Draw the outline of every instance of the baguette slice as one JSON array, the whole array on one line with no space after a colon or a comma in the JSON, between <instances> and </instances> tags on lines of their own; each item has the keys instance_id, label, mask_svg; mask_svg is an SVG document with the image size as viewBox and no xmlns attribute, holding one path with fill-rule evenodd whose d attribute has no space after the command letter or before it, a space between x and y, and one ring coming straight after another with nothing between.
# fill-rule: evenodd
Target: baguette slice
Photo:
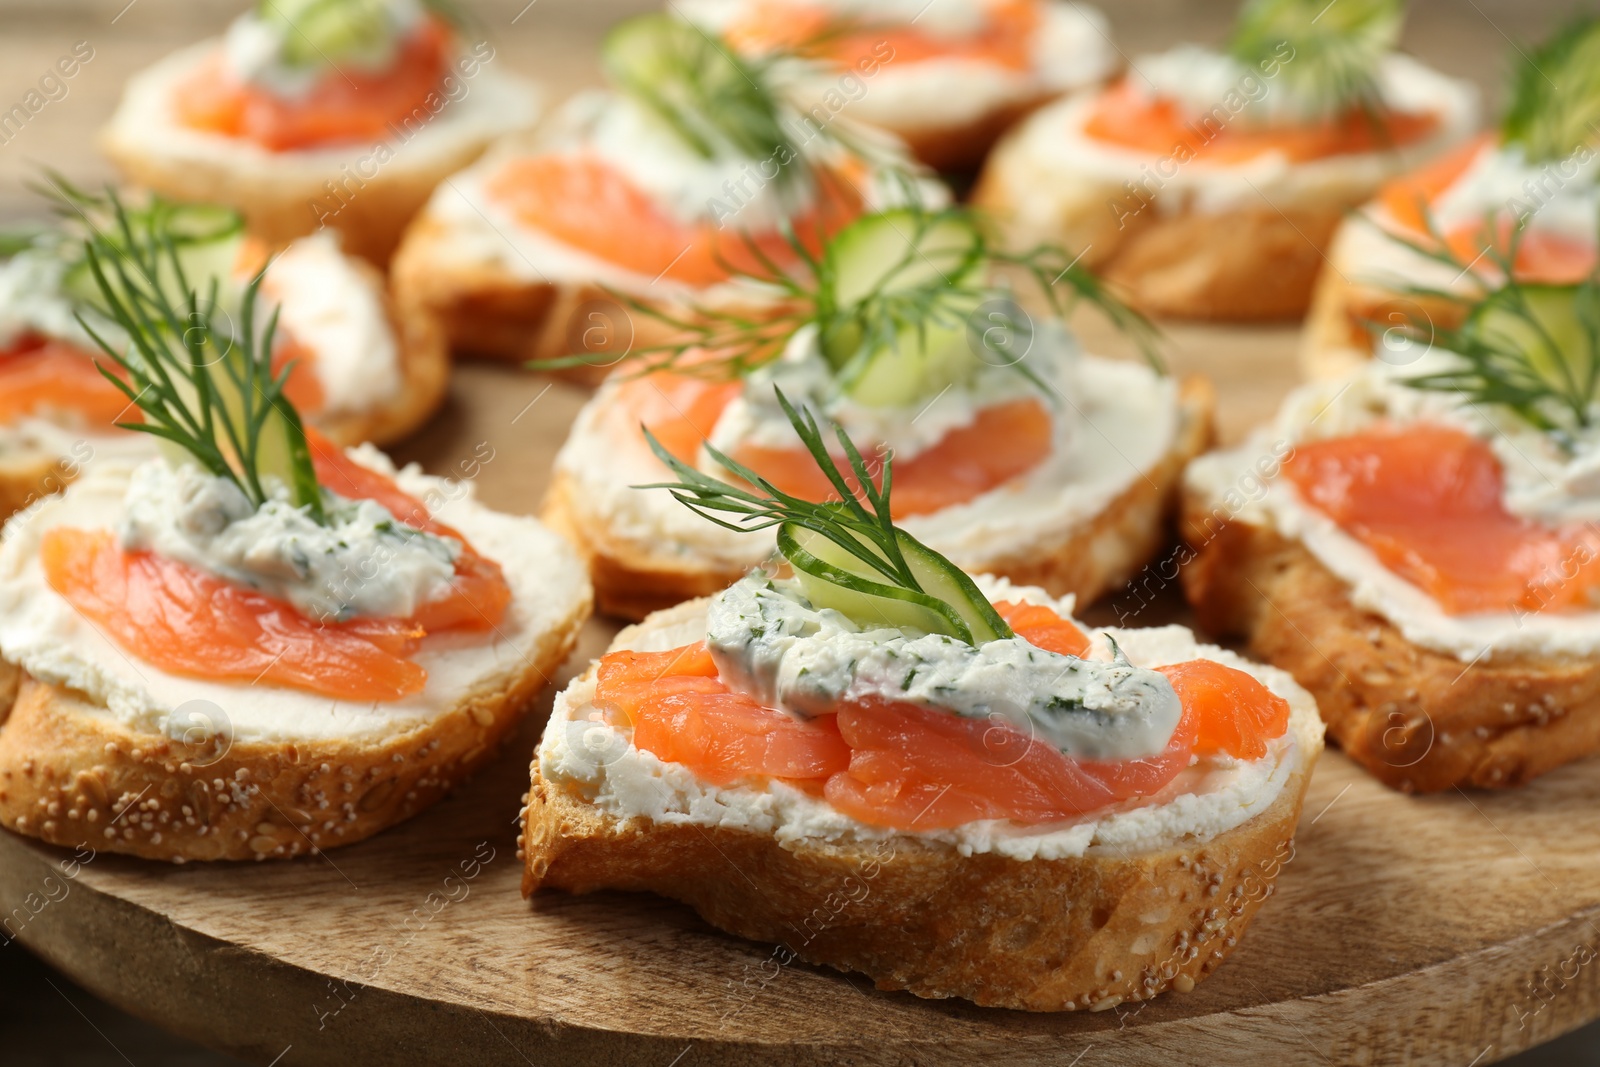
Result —
<instances>
[{"instance_id":1,"label":"baguette slice","mask_svg":"<svg viewBox=\"0 0 1600 1067\"><path fill-rule=\"evenodd\" d=\"M492 513L468 498L449 497L442 516L504 565L514 593L511 614L485 639L446 634L427 639L418 654L431 674L462 673L447 693L436 688L400 704L359 705L282 689L174 678L125 657L130 676L149 692L160 685L165 711L128 711L110 688L93 695L90 677L74 688L75 668L44 658L59 675L52 685L29 674L27 653L13 658L0 646L0 825L48 841L170 861L289 858L359 841L428 807L490 758L570 652L593 603L588 581L563 541L531 520ZM93 479L11 523L0 546L0 596L27 548L17 549L36 523L65 521L56 511ZM449 492L445 482L402 471L402 483L415 492ZM309 727L284 727L287 715L303 716ZM2 639L13 620L0 619Z\"/></svg>"},{"instance_id":2,"label":"baguette slice","mask_svg":"<svg viewBox=\"0 0 1600 1067\"><path fill-rule=\"evenodd\" d=\"M1321 735L1309 697L1276 671L1272 685L1292 701L1296 761L1275 799L1250 819L1202 839L1190 836L1138 845L1092 846L1082 854L1024 859L980 849L965 855L953 844L920 835L874 832L859 839L785 835L745 827L710 825L677 814L665 822L643 816L625 818L596 806L593 785L545 773L553 736L591 744L580 725L593 692L594 668L560 695L533 765L521 840L525 896L543 887L580 892L613 889L654 892L686 903L713 925L746 938L778 944L793 958L868 975L881 990L905 990L925 998L961 997L982 1005L1036 1011L1102 1010L1174 989L1185 993L1229 955L1293 852L1292 839ZM620 635L613 648L666 648L686 640L696 620L703 626L703 601L655 615ZM704 810L714 810L719 800L706 796Z\"/></svg>"},{"instance_id":3,"label":"baguette slice","mask_svg":"<svg viewBox=\"0 0 1600 1067\"><path fill-rule=\"evenodd\" d=\"M1183 586L1203 630L1240 639L1250 655L1288 671L1315 696L1332 740L1380 781L1404 792L1435 792L1457 787L1499 788L1519 785L1557 767L1600 750L1600 661L1542 656L1498 657L1469 665L1455 656L1418 646L1382 617L1359 609L1351 602L1349 588L1302 545L1265 526L1233 519L1222 523L1202 495L1186 493L1183 526L1196 555L1180 570Z\"/></svg>"},{"instance_id":4,"label":"baguette slice","mask_svg":"<svg viewBox=\"0 0 1600 1067\"><path fill-rule=\"evenodd\" d=\"M1179 395L1181 414L1179 429L1169 451L1095 517L1051 533L1054 540L1047 548L1021 555L990 551L975 559L955 552L954 561L968 570L999 574L1019 584L1041 586L1055 596L1074 595L1080 603L1088 603L1128 580L1166 543L1180 479L1186 464L1209 446L1213 438L1214 390L1208 381L1194 376L1183 381ZM540 513L545 524L565 534L587 559L601 612L633 620L683 601L716 593L741 577L757 560L720 564L659 548L651 552L613 535L598 517L586 512L572 477L557 469Z\"/></svg>"},{"instance_id":5,"label":"baguette slice","mask_svg":"<svg viewBox=\"0 0 1600 1067\"><path fill-rule=\"evenodd\" d=\"M461 94L452 103L441 93L430 99L441 106L406 119L393 141L274 152L246 141L187 128L177 120L172 103L178 85L221 44L212 39L178 51L130 78L119 106L101 136L101 147L127 179L175 200L226 204L244 212L250 230L274 246L327 226L340 230L347 250L381 266L388 261L406 225L439 183L477 158L494 138L532 126L541 109L541 93L532 83L494 68L491 56L471 77L451 75Z\"/></svg>"}]
</instances>

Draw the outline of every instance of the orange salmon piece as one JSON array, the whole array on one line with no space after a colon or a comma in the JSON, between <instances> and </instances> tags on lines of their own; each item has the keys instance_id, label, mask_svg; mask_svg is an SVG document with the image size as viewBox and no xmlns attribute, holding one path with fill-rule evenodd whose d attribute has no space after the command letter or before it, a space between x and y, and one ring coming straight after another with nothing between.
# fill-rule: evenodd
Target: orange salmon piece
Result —
<instances>
[{"instance_id":1,"label":"orange salmon piece","mask_svg":"<svg viewBox=\"0 0 1600 1067\"><path fill-rule=\"evenodd\" d=\"M1195 732L1194 751L1201 756L1222 753L1241 759L1255 760L1267 755L1267 742L1283 735L1288 727L1290 709L1287 701L1273 693L1261 682L1246 672L1209 660L1195 660L1157 668L1170 681L1178 695L1186 718L1192 719Z\"/></svg>"},{"instance_id":2,"label":"orange salmon piece","mask_svg":"<svg viewBox=\"0 0 1600 1067\"><path fill-rule=\"evenodd\" d=\"M287 603L233 585L172 560L149 553L123 553L109 531L86 531L60 527L47 531L42 540L41 560L49 585L122 647L166 672L191 677L272 684L352 701L393 701L423 690L427 672L407 658L425 634L422 628L408 621L364 619L342 624L323 625L308 619Z\"/></svg>"},{"instance_id":3,"label":"orange salmon piece","mask_svg":"<svg viewBox=\"0 0 1600 1067\"><path fill-rule=\"evenodd\" d=\"M1240 163L1273 151L1281 153L1293 162L1305 162L1339 155L1372 152L1414 143L1433 131L1439 121L1432 113L1384 112L1376 126L1362 110L1354 109L1341 116L1307 124L1266 128L1246 127L1235 119L1226 123L1188 116L1174 100L1149 98L1125 78L1099 96L1084 127L1084 132L1097 140L1182 161L1197 157L1220 163Z\"/></svg>"},{"instance_id":4,"label":"orange salmon piece","mask_svg":"<svg viewBox=\"0 0 1600 1067\"><path fill-rule=\"evenodd\" d=\"M607 262L652 278L666 277L689 285L705 286L728 280L733 270L765 275L767 268L745 243L751 240L766 258L780 266L793 265L798 259L782 233L743 234L735 216L724 229L710 222L686 223L661 210L646 193L602 159L586 154L521 156L507 161L485 184L489 194L525 224ZM808 213L792 220L795 235L812 254L819 254L823 241L856 218L862 210L861 197L843 176L821 173L816 203Z\"/></svg>"},{"instance_id":5,"label":"orange salmon piece","mask_svg":"<svg viewBox=\"0 0 1600 1067\"><path fill-rule=\"evenodd\" d=\"M1377 199L1397 224L1408 231L1412 240L1429 238L1427 212L1467 171L1494 138L1487 133L1408 174L1392 179L1379 191ZM1600 256L1592 240L1530 227L1521 233L1513 268L1519 280L1563 285L1580 281L1592 273ZM1463 263L1478 264L1489 249L1507 253L1517 223L1503 210L1496 217L1492 234L1482 220L1461 224L1443 235L1449 251Z\"/></svg>"},{"instance_id":6,"label":"orange salmon piece","mask_svg":"<svg viewBox=\"0 0 1600 1067\"><path fill-rule=\"evenodd\" d=\"M683 764L708 781L722 785L747 777L768 777L789 780L824 779L843 767L850 756L829 715L807 723L730 690L716 677L716 668L703 641L662 653L617 652L606 655L598 667L595 705L618 721L632 724L634 746L667 761Z\"/></svg>"},{"instance_id":7,"label":"orange salmon piece","mask_svg":"<svg viewBox=\"0 0 1600 1067\"><path fill-rule=\"evenodd\" d=\"M997 404L981 410L971 424L953 430L932 447L904 461L894 462L891 510L895 519L935 512L967 502L1028 472L1050 456L1053 424L1043 404L1031 397ZM732 457L762 475L781 490L804 499L825 500L838 493L805 449L744 445ZM872 449L862 453L870 460Z\"/></svg>"},{"instance_id":8,"label":"orange salmon piece","mask_svg":"<svg viewBox=\"0 0 1600 1067\"><path fill-rule=\"evenodd\" d=\"M48 410L77 412L96 427L109 429L116 421L139 421L138 412L121 392L101 374L96 365L96 357L64 342L32 338L0 354L0 425Z\"/></svg>"},{"instance_id":9,"label":"orange salmon piece","mask_svg":"<svg viewBox=\"0 0 1600 1067\"><path fill-rule=\"evenodd\" d=\"M995 609L1017 635L1039 648L1061 654L1081 657L1089 648L1089 639L1076 625L1046 606L1021 602L1001 601L994 604Z\"/></svg>"},{"instance_id":10,"label":"orange salmon piece","mask_svg":"<svg viewBox=\"0 0 1600 1067\"><path fill-rule=\"evenodd\" d=\"M958 38L926 34L914 25L874 24L870 16L852 23L837 23L827 8L784 0L764 0L747 6L746 11L726 32L726 39L737 48L748 51L797 50L803 55L828 60L840 67L866 71L879 64L909 64L942 58L960 58L985 60L1010 69L1025 70L1032 66L1032 41L1040 19L1038 0L1004 0L989 5L987 22L979 32Z\"/></svg>"},{"instance_id":11,"label":"orange salmon piece","mask_svg":"<svg viewBox=\"0 0 1600 1067\"><path fill-rule=\"evenodd\" d=\"M393 66L385 72L364 72L354 67L327 72L304 98L285 99L238 80L228 71L220 50L174 89L174 104L179 120L191 128L251 141L275 152L351 142L392 141L396 135L394 127L416 116L434 117L427 101L438 92L448 70L453 34L438 18L427 17L401 46Z\"/></svg>"},{"instance_id":12,"label":"orange salmon piece","mask_svg":"<svg viewBox=\"0 0 1600 1067\"><path fill-rule=\"evenodd\" d=\"M1368 547L1388 569L1429 594L1448 614L1590 608L1600 577L1600 536L1585 527L1552 528L1512 514L1503 505L1503 470L1487 443L1459 429L1419 425L1400 429L1385 428L1299 445L1283 469L1303 498Z\"/></svg>"},{"instance_id":13,"label":"orange salmon piece","mask_svg":"<svg viewBox=\"0 0 1600 1067\"><path fill-rule=\"evenodd\" d=\"M739 381L717 381L669 372L657 372L625 381L619 386L616 399L620 411L625 412L631 425L646 427L670 454L688 464L694 465L700 447L714 428L724 409L743 389Z\"/></svg>"}]
</instances>

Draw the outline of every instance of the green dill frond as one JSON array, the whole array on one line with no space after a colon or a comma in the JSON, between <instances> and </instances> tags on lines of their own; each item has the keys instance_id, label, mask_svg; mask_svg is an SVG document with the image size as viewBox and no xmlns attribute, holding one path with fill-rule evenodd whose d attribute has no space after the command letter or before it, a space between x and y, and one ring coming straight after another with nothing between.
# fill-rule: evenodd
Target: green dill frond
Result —
<instances>
[{"instance_id":1,"label":"green dill frond","mask_svg":"<svg viewBox=\"0 0 1600 1067\"><path fill-rule=\"evenodd\" d=\"M1409 342L1442 350L1458 360L1448 369L1402 379L1411 388L1454 394L1471 404L1501 407L1567 445L1575 432L1594 426L1600 395L1600 276L1565 285L1519 281L1514 267L1524 230L1520 223L1505 242L1491 241L1477 260L1465 263L1451 250L1426 211L1427 242L1393 235L1395 240L1432 261L1451 267L1470 288L1466 291L1401 285L1402 295L1452 303L1460 312L1461 326L1441 327L1427 317L1413 318L1399 328ZM1497 222L1492 212L1485 220L1485 234L1495 234ZM1377 333L1389 325L1370 321L1367 328Z\"/></svg>"},{"instance_id":2,"label":"green dill frond","mask_svg":"<svg viewBox=\"0 0 1600 1067\"><path fill-rule=\"evenodd\" d=\"M1267 69L1269 63L1278 69L1277 79L1295 99L1309 101L1320 115L1335 115L1354 107L1373 115L1382 102L1377 77L1381 59L1396 47L1404 19L1404 0L1248 0L1238 14L1229 48L1231 55L1254 70Z\"/></svg>"},{"instance_id":3,"label":"green dill frond","mask_svg":"<svg viewBox=\"0 0 1600 1067\"><path fill-rule=\"evenodd\" d=\"M108 341L103 326L80 312L77 320L123 374L100 367L101 373L139 409L145 421L118 424L125 429L152 435L181 451L207 472L233 483L258 508L272 497L272 477L279 478L314 519L325 522L323 501L300 416L283 392L292 364L274 373L271 358L278 314L274 310L263 328L257 321L264 267L237 295L226 271L208 271L206 257L185 257L193 239L183 207L156 202L144 209L128 209L114 192L86 198L66 188L58 190L66 207L77 213L89 235L83 240L83 263L98 295L98 314L127 336L126 348Z\"/></svg>"},{"instance_id":4,"label":"green dill frond","mask_svg":"<svg viewBox=\"0 0 1600 1067\"><path fill-rule=\"evenodd\" d=\"M898 528L892 518L893 455L884 454L877 480L857 446L836 422L831 427L849 471L841 471L811 410L794 405L779 389L775 393L783 412L837 495L826 501L809 501L780 490L762 475L706 444L708 455L749 489L712 477L672 455L645 427L644 434L655 454L680 480L633 487L639 489L667 489L680 502L705 519L727 529L747 533L777 527L779 551L796 567L860 595L884 597L926 609L945 624L945 631L973 644L975 631L993 638L1010 638L1015 634L964 572ZM836 548L848 565L829 564L798 545L797 531L810 531Z\"/></svg>"},{"instance_id":5,"label":"green dill frond","mask_svg":"<svg viewBox=\"0 0 1600 1067\"><path fill-rule=\"evenodd\" d=\"M1531 55L1521 54L1512 79L1510 102L1500 126L1503 141L1521 146L1530 163L1564 160L1582 147L1595 143L1600 125L1600 18L1584 15L1567 24Z\"/></svg>"}]
</instances>

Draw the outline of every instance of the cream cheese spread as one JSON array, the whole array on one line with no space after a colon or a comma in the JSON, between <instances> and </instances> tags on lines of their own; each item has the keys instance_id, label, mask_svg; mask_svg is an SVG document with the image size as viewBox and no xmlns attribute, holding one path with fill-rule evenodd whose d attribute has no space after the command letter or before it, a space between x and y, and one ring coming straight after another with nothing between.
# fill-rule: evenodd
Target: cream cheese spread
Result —
<instances>
[{"instance_id":1,"label":"cream cheese spread","mask_svg":"<svg viewBox=\"0 0 1600 1067\"><path fill-rule=\"evenodd\" d=\"M1321 749L1322 727L1313 699L1286 672L1250 662L1219 648L1199 644L1186 628L1105 631L1133 662L1149 668L1204 657L1250 673L1291 705L1289 729L1260 760L1244 761L1224 756L1200 758L1159 793L1058 823L1025 827L1003 820L987 820L915 835L920 839L948 844L963 855L993 853L1015 859L1052 859L1168 846L1184 840L1205 841L1269 809L1293 774L1309 766ZM624 819L645 819L663 824L729 828L774 835L780 844L874 842L900 836L897 831L868 826L842 814L826 802L780 782L717 786L698 778L689 769L633 747L624 733L601 721L592 708L593 674L575 681L558 696L537 755L540 775L558 787L571 789L605 813ZM705 637L705 604L699 601L661 614L623 633L613 647L661 652ZM1028 600L1070 615L1071 599L1056 600L1041 590L981 576L978 584L991 599ZM1112 654L1104 635L1097 637L1090 655L1106 661Z\"/></svg>"}]
</instances>

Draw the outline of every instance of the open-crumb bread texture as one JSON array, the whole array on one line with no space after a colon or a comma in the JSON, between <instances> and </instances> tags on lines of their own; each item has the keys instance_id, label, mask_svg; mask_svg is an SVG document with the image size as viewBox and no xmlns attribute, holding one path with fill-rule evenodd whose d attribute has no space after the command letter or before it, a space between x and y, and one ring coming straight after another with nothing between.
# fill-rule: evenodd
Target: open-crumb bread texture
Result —
<instances>
[{"instance_id":1,"label":"open-crumb bread texture","mask_svg":"<svg viewBox=\"0 0 1600 1067\"><path fill-rule=\"evenodd\" d=\"M867 840L778 837L744 828L626 819L592 804L578 783L544 778L536 753L522 826L523 890L558 889L581 893L605 889L651 892L682 901L719 929L779 947L794 958L868 975L880 988L931 998L960 997L982 1005L1037 1011L1094 1010L1144 1000L1170 989L1186 992L1227 958L1293 852L1292 840L1316 752L1301 752L1280 793L1260 814L1203 842L1189 837L1145 850L1097 847L1078 857L1024 860L984 851L963 855L954 845L903 833ZM641 630L675 621L697 606L688 604L643 623ZM590 706L561 707L565 722L584 719ZM594 667L568 694L593 683ZM628 648L629 631L617 643Z\"/></svg>"},{"instance_id":2,"label":"open-crumb bread texture","mask_svg":"<svg viewBox=\"0 0 1600 1067\"><path fill-rule=\"evenodd\" d=\"M1455 787L1506 787L1519 785L1572 760L1600 751L1600 662L1590 659L1494 656L1473 663L1411 643L1386 619L1354 606L1347 586L1299 543L1258 524L1220 520L1199 498L1185 500L1185 533L1197 554L1179 573L1202 629L1241 640L1250 656L1284 669L1315 696L1330 738L1381 782L1407 792L1434 792Z\"/></svg>"},{"instance_id":3,"label":"open-crumb bread texture","mask_svg":"<svg viewBox=\"0 0 1600 1067\"><path fill-rule=\"evenodd\" d=\"M955 558L967 570L1003 576L1018 584L1041 586L1055 596L1074 594L1083 605L1130 580L1168 540L1180 480L1187 463L1206 449L1213 439L1214 390L1206 379L1186 378L1179 393L1182 419L1171 449L1151 468L1136 479L1098 515L1060 531L1053 547L1024 555L993 554L983 559ZM558 471L547 493L541 513L542 521L568 538L589 563L600 612L636 621L657 610L722 590L743 576L744 569L716 569L692 558L651 551L612 536L599 518L587 513L571 479Z\"/></svg>"},{"instance_id":4,"label":"open-crumb bread texture","mask_svg":"<svg viewBox=\"0 0 1600 1067\"><path fill-rule=\"evenodd\" d=\"M208 730L180 736L131 729L80 693L38 681L0 659L0 825L60 846L86 843L99 850L172 861L289 858L358 841L412 816L443 797L488 759L568 656L591 606L584 596L561 623L546 631L526 659L513 659L460 695L451 709L392 736L374 739L226 743Z\"/></svg>"}]
</instances>

